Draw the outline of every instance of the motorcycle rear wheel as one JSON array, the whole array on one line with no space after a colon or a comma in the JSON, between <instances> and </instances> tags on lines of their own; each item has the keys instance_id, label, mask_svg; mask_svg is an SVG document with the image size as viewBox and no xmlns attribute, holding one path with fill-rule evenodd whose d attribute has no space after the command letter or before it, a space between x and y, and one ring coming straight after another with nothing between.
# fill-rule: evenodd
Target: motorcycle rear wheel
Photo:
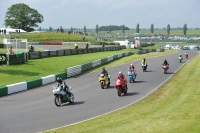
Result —
<instances>
[{"instance_id":1,"label":"motorcycle rear wheel","mask_svg":"<svg viewBox=\"0 0 200 133\"><path fill-rule=\"evenodd\" d=\"M55 105L59 107L60 105L61 107L62 102L60 97L59 96L55 96L54 101Z\"/></svg>"}]
</instances>

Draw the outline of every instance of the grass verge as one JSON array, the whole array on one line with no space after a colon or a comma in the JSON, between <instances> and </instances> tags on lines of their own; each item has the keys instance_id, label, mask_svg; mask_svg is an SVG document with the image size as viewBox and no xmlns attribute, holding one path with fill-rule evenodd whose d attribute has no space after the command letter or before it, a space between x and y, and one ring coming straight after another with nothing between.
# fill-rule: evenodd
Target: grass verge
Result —
<instances>
[{"instance_id":1,"label":"grass verge","mask_svg":"<svg viewBox=\"0 0 200 133\"><path fill-rule=\"evenodd\" d=\"M167 83L161 88L152 95L137 103L126 108L104 116L78 124L49 131L44 133L61 133L65 132L80 133L122 133L120 132L129 133L137 132L144 133L198 133L200 130L200 105L199 107L200 99L200 84L199 80L200 70L200 54L186 65Z\"/></svg>"}]
</instances>

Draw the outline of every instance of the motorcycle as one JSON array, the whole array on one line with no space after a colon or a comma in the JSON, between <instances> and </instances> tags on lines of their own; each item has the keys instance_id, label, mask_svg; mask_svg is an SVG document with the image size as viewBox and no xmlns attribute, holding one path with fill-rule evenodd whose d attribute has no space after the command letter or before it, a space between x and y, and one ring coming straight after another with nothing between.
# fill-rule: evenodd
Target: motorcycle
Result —
<instances>
[{"instance_id":1,"label":"motorcycle","mask_svg":"<svg viewBox=\"0 0 200 133\"><path fill-rule=\"evenodd\" d=\"M115 88L117 89L117 93L119 97L120 95L121 97L122 93L127 94L128 88L127 89L127 85L124 84L122 80L118 79L115 81Z\"/></svg>"},{"instance_id":2,"label":"motorcycle","mask_svg":"<svg viewBox=\"0 0 200 133\"><path fill-rule=\"evenodd\" d=\"M142 64L143 73L144 72L146 72L147 66L147 64Z\"/></svg>"},{"instance_id":3,"label":"motorcycle","mask_svg":"<svg viewBox=\"0 0 200 133\"><path fill-rule=\"evenodd\" d=\"M129 82L131 83L134 82L136 77L134 71L132 70L130 71L128 71Z\"/></svg>"},{"instance_id":4,"label":"motorcycle","mask_svg":"<svg viewBox=\"0 0 200 133\"><path fill-rule=\"evenodd\" d=\"M188 58L188 54L185 54L185 57Z\"/></svg>"},{"instance_id":5,"label":"motorcycle","mask_svg":"<svg viewBox=\"0 0 200 133\"><path fill-rule=\"evenodd\" d=\"M183 57L179 56L178 58L181 64Z\"/></svg>"},{"instance_id":6,"label":"motorcycle","mask_svg":"<svg viewBox=\"0 0 200 133\"><path fill-rule=\"evenodd\" d=\"M169 69L169 66L167 65L162 65L163 70L164 74L166 74L168 69Z\"/></svg>"},{"instance_id":7,"label":"motorcycle","mask_svg":"<svg viewBox=\"0 0 200 133\"><path fill-rule=\"evenodd\" d=\"M75 98L73 94L74 93L69 92L70 90L71 92L72 88L70 85L67 90L70 94L72 96L70 97L69 98L69 94L66 93L61 87L62 86L55 86L57 87L53 86L52 85L53 91L52 92L54 93L55 99L54 97L54 102L56 106L60 106L64 103L70 102L68 103L74 103Z\"/></svg>"},{"instance_id":8,"label":"motorcycle","mask_svg":"<svg viewBox=\"0 0 200 133\"><path fill-rule=\"evenodd\" d=\"M104 74L101 74L97 76L99 76L100 85L102 89L103 89L110 86L110 78L111 78L109 74L108 77Z\"/></svg>"}]
</instances>

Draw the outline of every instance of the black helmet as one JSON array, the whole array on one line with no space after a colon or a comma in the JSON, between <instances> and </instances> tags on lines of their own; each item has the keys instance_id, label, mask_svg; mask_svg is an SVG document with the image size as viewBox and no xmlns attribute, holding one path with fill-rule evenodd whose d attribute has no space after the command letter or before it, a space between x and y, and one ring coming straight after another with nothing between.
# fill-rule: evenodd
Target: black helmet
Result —
<instances>
[{"instance_id":1,"label":"black helmet","mask_svg":"<svg viewBox=\"0 0 200 133\"><path fill-rule=\"evenodd\" d=\"M62 83L62 78L58 77L57 76L57 81L58 83Z\"/></svg>"},{"instance_id":2,"label":"black helmet","mask_svg":"<svg viewBox=\"0 0 200 133\"><path fill-rule=\"evenodd\" d=\"M166 58L164 61L167 62Z\"/></svg>"},{"instance_id":3,"label":"black helmet","mask_svg":"<svg viewBox=\"0 0 200 133\"><path fill-rule=\"evenodd\" d=\"M102 70L104 71L105 69L103 66Z\"/></svg>"}]
</instances>

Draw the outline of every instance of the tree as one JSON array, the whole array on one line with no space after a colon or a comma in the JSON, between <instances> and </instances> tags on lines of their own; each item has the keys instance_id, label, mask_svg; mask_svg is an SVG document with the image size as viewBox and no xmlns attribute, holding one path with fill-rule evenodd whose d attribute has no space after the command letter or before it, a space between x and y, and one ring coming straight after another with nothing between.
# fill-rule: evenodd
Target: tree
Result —
<instances>
[{"instance_id":1,"label":"tree","mask_svg":"<svg viewBox=\"0 0 200 133\"><path fill-rule=\"evenodd\" d=\"M96 33L98 36L98 28L99 30L98 25L97 23L96 27L95 31L96 29Z\"/></svg>"},{"instance_id":2,"label":"tree","mask_svg":"<svg viewBox=\"0 0 200 133\"><path fill-rule=\"evenodd\" d=\"M185 36L187 32L187 24L184 24L183 28L183 32Z\"/></svg>"},{"instance_id":3,"label":"tree","mask_svg":"<svg viewBox=\"0 0 200 133\"><path fill-rule=\"evenodd\" d=\"M84 26L84 34L86 34L86 26Z\"/></svg>"},{"instance_id":4,"label":"tree","mask_svg":"<svg viewBox=\"0 0 200 133\"><path fill-rule=\"evenodd\" d=\"M125 27L126 26L122 25L122 30L123 36L125 33Z\"/></svg>"},{"instance_id":5,"label":"tree","mask_svg":"<svg viewBox=\"0 0 200 133\"><path fill-rule=\"evenodd\" d=\"M8 9L5 16L4 24L6 27L8 26L12 28L15 28L22 29L28 32L34 31L34 27L38 27L37 23L42 23L43 19L43 17L37 10L30 8L28 5L21 3L17 4L15 4L8 8Z\"/></svg>"},{"instance_id":6,"label":"tree","mask_svg":"<svg viewBox=\"0 0 200 133\"><path fill-rule=\"evenodd\" d=\"M111 35L111 24L109 27L109 32Z\"/></svg>"},{"instance_id":7,"label":"tree","mask_svg":"<svg viewBox=\"0 0 200 133\"><path fill-rule=\"evenodd\" d=\"M167 28L167 33L169 36L170 32L170 25L168 23Z\"/></svg>"},{"instance_id":8,"label":"tree","mask_svg":"<svg viewBox=\"0 0 200 133\"><path fill-rule=\"evenodd\" d=\"M52 31L52 27L50 25L49 29L50 33Z\"/></svg>"},{"instance_id":9,"label":"tree","mask_svg":"<svg viewBox=\"0 0 200 133\"><path fill-rule=\"evenodd\" d=\"M153 35L154 32L154 26L155 25L151 24L150 30Z\"/></svg>"},{"instance_id":10,"label":"tree","mask_svg":"<svg viewBox=\"0 0 200 133\"><path fill-rule=\"evenodd\" d=\"M136 33L139 33L140 28L139 30L139 24L138 22L136 29Z\"/></svg>"}]
</instances>

